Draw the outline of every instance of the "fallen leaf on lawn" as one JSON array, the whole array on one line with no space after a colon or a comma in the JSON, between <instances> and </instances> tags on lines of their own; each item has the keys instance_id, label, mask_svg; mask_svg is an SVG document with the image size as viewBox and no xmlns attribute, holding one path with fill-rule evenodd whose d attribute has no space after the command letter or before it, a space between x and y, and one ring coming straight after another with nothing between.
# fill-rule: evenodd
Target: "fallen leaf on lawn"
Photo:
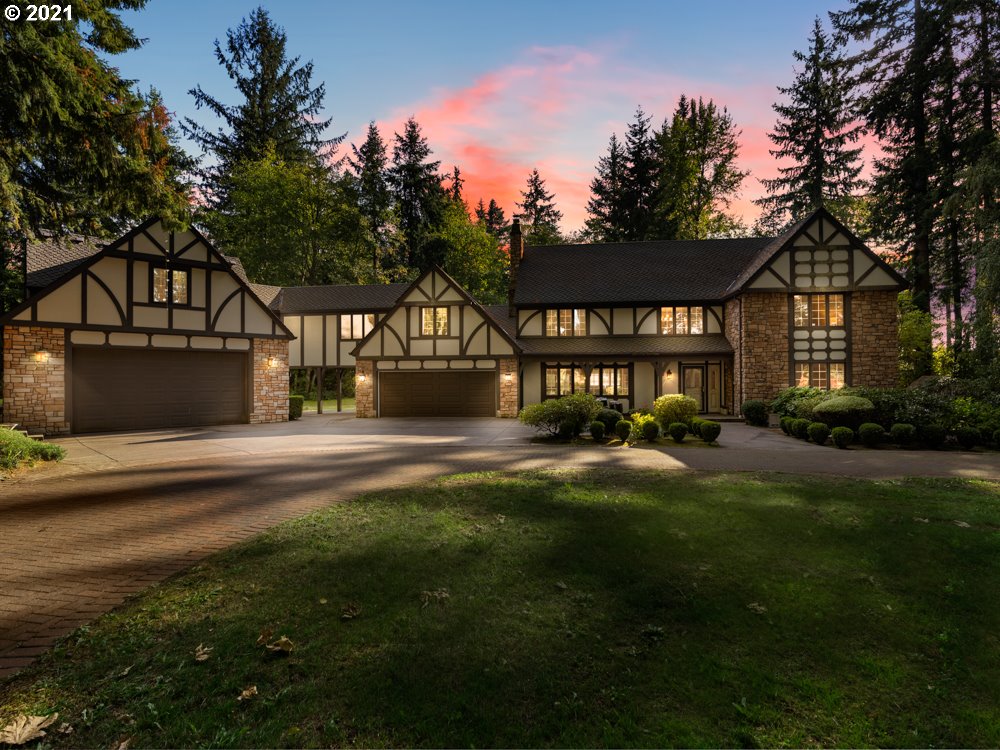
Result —
<instances>
[{"instance_id":1,"label":"fallen leaf on lawn","mask_svg":"<svg viewBox=\"0 0 1000 750\"><path fill-rule=\"evenodd\" d=\"M270 628L262 629L256 642L256 645L264 645L270 640L273 635L274 630Z\"/></svg>"},{"instance_id":2,"label":"fallen leaf on lawn","mask_svg":"<svg viewBox=\"0 0 1000 750\"><path fill-rule=\"evenodd\" d=\"M328 604L328 600L324 598L320 598L319 600L319 604L324 605Z\"/></svg>"},{"instance_id":3,"label":"fallen leaf on lawn","mask_svg":"<svg viewBox=\"0 0 1000 750\"><path fill-rule=\"evenodd\" d=\"M362 611L362 607L359 603L353 602L349 602L342 607L341 620L349 620L354 619L360 615Z\"/></svg>"},{"instance_id":4,"label":"fallen leaf on lawn","mask_svg":"<svg viewBox=\"0 0 1000 750\"><path fill-rule=\"evenodd\" d=\"M289 654L294 648L294 643L286 636L282 635L274 642L266 645L266 648L273 653L280 653Z\"/></svg>"},{"instance_id":5,"label":"fallen leaf on lawn","mask_svg":"<svg viewBox=\"0 0 1000 750\"><path fill-rule=\"evenodd\" d=\"M257 685L253 685L241 691L241 692L237 699L239 701L243 701L248 700L258 695Z\"/></svg>"},{"instance_id":6,"label":"fallen leaf on lawn","mask_svg":"<svg viewBox=\"0 0 1000 750\"><path fill-rule=\"evenodd\" d=\"M564 590L568 589L568 587L566 583L562 581L559 581L555 584L558 589Z\"/></svg>"},{"instance_id":7,"label":"fallen leaf on lawn","mask_svg":"<svg viewBox=\"0 0 1000 750\"><path fill-rule=\"evenodd\" d=\"M912 519L916 522L927 524L929 523L929 518L915 517Z\"/></svg>"},{"instance_id":8,"label":"fallen leaf on lawn","mask_svg":"<svg viewBox=\"0 0 1000 750\"><path fill-rule=\"evenodd\" d=\"M443 605L446 600L450 598L449 590L444 588L431 591L422 591L420 597L422 604L422 608L425 608L433 601Z\"/></svg>"},{"instance_id":9,"label":"fallen leaf on lawn","mask_svg":"<svg viewBox=\"0 0 1000 750\"><path fill-rule=\"evenodd\" d=\"M66 722L63 722L57 729L58 732L65 735L71 734L75 730L72 726Z\"/></svg>"},{"instance_id":10,"label":"fallen leaf on lawn","mask_svg":"<svg viewBox=\"0 0 1000 750\"><path fill-rule=\"evenodd\" d=\"M958 520L956 520L952 522L957 526L963 528L971 528L970 524L966 522Z\"/></svg>"},{"instance_id":11,"label":"fallen leaf on lawn","mask_svg":"<svg viewBox=\"0 0 1000 750\"><path fill-rule=\"evenodd\" d=\"M47 716L38 716L20 715L10 724L0 730L0 743L15 745L20 745L46 735L44 729L54 723L58 717L58 713L54 713Z\"/></svg>"},{"instance_id":12,"label":"fallen leaf on lawn","mask_svg":"<svg viewBox=\"0 0 1000 750\"><path fill-rule=\"evenodd\" d=\"M130 737L120 742L116 748L116 750L128 750L128 748L132 738Z\"/></svg>"},{"instance_id":13,"label":"fallen leaf on lawn","mask_svg":"<svg viewBox=\"0 0 1000 750\"><path fill-rule=\"evenodd\" d=\"M119 678L123 678L127 676L130 672L132 668L135 665L130 665L120 672L118 675Z\"/></svg>"},{"instance_id":14,"label":"fallen leaf on lawn","mask_svg":"<svg viewBox=\"0 0 1000 750\"><path fill-rule=\"evenodd\" d=\"M194 657L197 662L204 662L209 658L213 648L211 647L205 647L204 644L200 644L195 648Z\"/></svg>"},{"instance_id":15,"label":"fallen leaf on lawn","mask_svg":"<svg viewBox=\"0 0 1000 750\"><path fill-rule=\"evenodd\" d=\"M764 606L756 602L752 602L746 606L748 609L758 614L763 614L767 612L767 608Z\"/></svg>"}]
</instances>

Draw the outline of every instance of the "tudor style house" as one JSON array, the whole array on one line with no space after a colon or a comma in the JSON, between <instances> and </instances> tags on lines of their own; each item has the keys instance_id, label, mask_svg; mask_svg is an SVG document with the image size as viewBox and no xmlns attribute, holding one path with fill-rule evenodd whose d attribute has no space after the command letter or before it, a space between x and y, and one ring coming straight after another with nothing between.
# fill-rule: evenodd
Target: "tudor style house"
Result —
<instances>
[{"instance_id":1,"label":"tudor style house","mask_svg":"<svg viewBox=\"0 0 1000 750\"><path fill-rule=\"evenodd\" d=\"M648 408L659 394L683 393L695 399L705 414L734 414L747 398L769 398L790 384L834 388L846 385L890 386L896 382L896 299L906 282L827 211L820 208L778 237L525 247L515 219L510 240L510 285L507 305L481 305L441 268L430 269L410 284L321 286L282 288L250 284L237 260L222 255L196 230L171 234L154 219L103 248L84 238L33 243L28 256L28 300L4 316L4 419L53 433L286 420L289 369L355 370L357 417L512 417L526 404L575 392L589 392L625 409Z\"/></svg>"}]
</instances>

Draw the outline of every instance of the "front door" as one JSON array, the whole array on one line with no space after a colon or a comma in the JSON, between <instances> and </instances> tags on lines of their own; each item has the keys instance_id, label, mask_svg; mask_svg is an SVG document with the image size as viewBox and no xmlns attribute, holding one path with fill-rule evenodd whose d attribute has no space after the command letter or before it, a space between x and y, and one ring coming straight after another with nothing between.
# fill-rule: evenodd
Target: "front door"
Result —
<instances>
[{"instance_id":1,"label":"front door","mask_svg":"<svg viewBox=\"0 0 1000 750\"><path fill-rule=\"evenodd\" d=\"M704 365L693 366L685 365L681 365L681 373L683 393L697 402L699 406L699 412L705 412L705 391L706 369Z\"/></svg>"},{"instance_id":2,"label":"front door","mask_svg":"<svg viewBox=\"0 0 1000 750\"><path fill-rule=\"evenodd\" d=\"M722 390L721 385L721 364L709 364L707 370L708 379L707 388L707 395L708 401L707 412L716 414L721 412L721 394Z\"/></svg>"}]
</instances>

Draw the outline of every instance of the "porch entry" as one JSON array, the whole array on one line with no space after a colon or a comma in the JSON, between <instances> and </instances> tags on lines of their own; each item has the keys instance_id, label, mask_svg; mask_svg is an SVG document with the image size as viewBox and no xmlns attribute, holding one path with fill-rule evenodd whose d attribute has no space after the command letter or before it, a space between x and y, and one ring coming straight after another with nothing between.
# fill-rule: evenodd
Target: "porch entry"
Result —
<instances>
[{"instance_id":1,"label":"porch entry","mask_svg":"<svg viewBox=\"0 0 1000 750\"><path fill-rule=\"evenodd\" d=\"M681 393L695 400L699 405L699 413L719 413L721 409L721 366L718 362L708 364L690 365L680 364L680 379Z\"/></svg>"}]
</instances>

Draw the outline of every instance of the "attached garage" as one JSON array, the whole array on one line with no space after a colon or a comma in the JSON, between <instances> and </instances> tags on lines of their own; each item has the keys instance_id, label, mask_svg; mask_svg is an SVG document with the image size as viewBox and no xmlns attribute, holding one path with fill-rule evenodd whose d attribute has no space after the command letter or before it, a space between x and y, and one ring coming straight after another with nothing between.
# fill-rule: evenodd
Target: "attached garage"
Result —
<instances>
[{"instance_id":1,"label":"attached garage","mask_svg":"<svg viewBox=\"0 0 1000 750\"><path fill-rule=\"evenodd\" d=\"M379 415L385 417L495 417L497 412L497 383L495 371L482 372L472 371L384 372L379 374Z\"/></svg>"},{"instance_id":2,"label":"attached garage","mask_svg":"<svg viewBox=\"0 0 1000 750\"><path fill-rule=\"evenodd\" d=\"M196 351L83 347L72 347L71 401L72 429L76 433L133 430L240 423L248 422L248 353L242 352Z\"/></svg>"}]
</instances>

